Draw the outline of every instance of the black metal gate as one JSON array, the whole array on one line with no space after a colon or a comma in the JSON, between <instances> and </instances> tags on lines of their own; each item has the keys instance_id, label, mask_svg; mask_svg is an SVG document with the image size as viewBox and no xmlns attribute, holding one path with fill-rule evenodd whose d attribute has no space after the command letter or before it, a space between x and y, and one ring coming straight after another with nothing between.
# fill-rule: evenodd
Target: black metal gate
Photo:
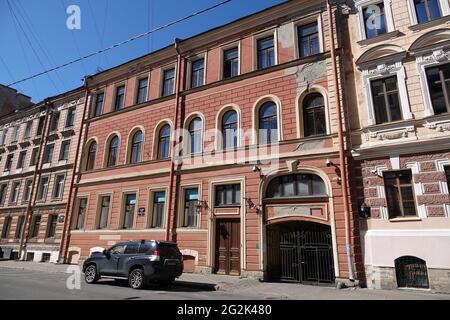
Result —
<instances>
[{"instance_id":1,"label":"black metal gate","mask_svg":"<svg viewBox=\"0 0 450 320\"><path fill-rule=\"evenodd\" d=\"M409 256L405 256L397 259L395 261L396 274L398 287L403 288L418 288L429 289L429 282L428 278L427 267L425 261L416 257Z\"/></svg>"},{"instance_id":2,"label":"black metal gate","mask_svg":"<svg viewBox=\"0 0 450 320\"><path fill-rule=\"evenodd\" d=\"M291 281L305 283L335 283L331 230L329 226L322 225L308 222L291 222L269 227L267 233L268 263L268 279L274 281Z\"/></svg>"}]
</instances>

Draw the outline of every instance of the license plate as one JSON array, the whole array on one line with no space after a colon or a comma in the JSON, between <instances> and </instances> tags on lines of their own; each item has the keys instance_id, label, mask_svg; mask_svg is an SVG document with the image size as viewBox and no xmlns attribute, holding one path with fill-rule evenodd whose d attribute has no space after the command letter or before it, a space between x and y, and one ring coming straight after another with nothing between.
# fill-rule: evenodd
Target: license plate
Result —
<instances>
[{"instance_id":1,"label":"license plate","mask_svg":"<svg viewBox=\"0 0 450 320\"><path fill-rule=\"evenodd\" d=\"M170 266L176 266L177 265L177 261L166 261L166 264Z\"/></svg>"}]
</instances>

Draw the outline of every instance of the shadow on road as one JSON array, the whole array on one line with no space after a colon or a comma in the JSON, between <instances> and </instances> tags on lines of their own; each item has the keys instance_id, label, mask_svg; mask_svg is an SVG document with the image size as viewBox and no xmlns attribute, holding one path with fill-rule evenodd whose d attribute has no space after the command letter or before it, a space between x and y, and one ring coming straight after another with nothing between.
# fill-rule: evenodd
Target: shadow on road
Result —
<instances>
[{"instance_id":1,"label":"shadow on road","mask_svg":"<svg viewBox=\"0 0 450 320\"><path fill-rule=\"evenodd\" d=\"M203 283L195 282L175 281L173 284L164 286L156 283L151 283L146 286L144 290L160 291L173 292L199 292L216 291L216 285L214 284ZM97 282L97 285L119 287L121 287L130 289L127 280L110 280L102 279Z\"/></svg>"}]
</instances>

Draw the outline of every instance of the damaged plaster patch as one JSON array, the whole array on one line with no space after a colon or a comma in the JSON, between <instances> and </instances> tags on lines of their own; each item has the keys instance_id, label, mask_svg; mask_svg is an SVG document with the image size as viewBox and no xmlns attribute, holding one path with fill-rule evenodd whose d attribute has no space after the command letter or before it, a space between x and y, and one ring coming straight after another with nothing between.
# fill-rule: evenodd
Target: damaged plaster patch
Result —
<instances>
[{"instance_id":1,"label":"damaged plaster patch","mask_svg":"<svg viewBox=\"0 0 450 320\"><path fill-rule=\"evenodd\" d=\"M291 48L293 43L295 43L294 41L293 26L293 22L287 24L279 26L278 35L279 43L281 44L282 48Z\"/></svg>"},{"instance_id":2,"label":"damaged plaster patch","mask_svg":"<svg viewBox=\"0 0 450 320\"><path fill-rule=\"evenodd\" d=\"M306 64L300 67L296 67L287 69L284 74L288 75L295 74L297 85L297 89L299 93L309 89L309 87L315 83L320 79L326 74L326 61L319 61L312 63ZM297 69L294 73L292 69Z\"/></svg>"},{"instance_id":3,"label":"damaged plaster patch","mask_svg":"<svg viewBox=\"0 0 450 320\"><path fill-rule=\"evenodd\" d=\"M294 151L306 151L311 150L320 149L325 147L325 140L318 140L320 141L315 141L300 143Z\"/></svg>"}]
</instances>

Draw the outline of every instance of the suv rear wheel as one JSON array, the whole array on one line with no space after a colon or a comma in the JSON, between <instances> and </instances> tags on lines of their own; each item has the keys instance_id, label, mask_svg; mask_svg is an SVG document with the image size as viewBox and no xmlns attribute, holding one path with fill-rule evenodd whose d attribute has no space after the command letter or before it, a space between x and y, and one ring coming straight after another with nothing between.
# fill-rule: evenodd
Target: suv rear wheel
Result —
<instances>
[{"instance_id":1,"label":"suv rear wheel","mask_svg":"<svg viewBox=\"0 0 450 320\"><path fill-rule=\"evenodd\" d=\"M142 269L135 269L133 270L132 270L129 276L129 284L131 288L136 289L142 289L145 285L145 280L144 273Z\"/></svg>"},{"instance_id":2,"label":"suv rear wheel","mask_svg":"<svg viewBox=\"0 0 450 320\"><path fill-rule=\"evenodd\" d=\"M86 283L91 284L93 284L97 282L99 278L97 271L97 267L96 266L92 264L87 267L85 271L85 279Z\"/></svg>"}]
</instances>

